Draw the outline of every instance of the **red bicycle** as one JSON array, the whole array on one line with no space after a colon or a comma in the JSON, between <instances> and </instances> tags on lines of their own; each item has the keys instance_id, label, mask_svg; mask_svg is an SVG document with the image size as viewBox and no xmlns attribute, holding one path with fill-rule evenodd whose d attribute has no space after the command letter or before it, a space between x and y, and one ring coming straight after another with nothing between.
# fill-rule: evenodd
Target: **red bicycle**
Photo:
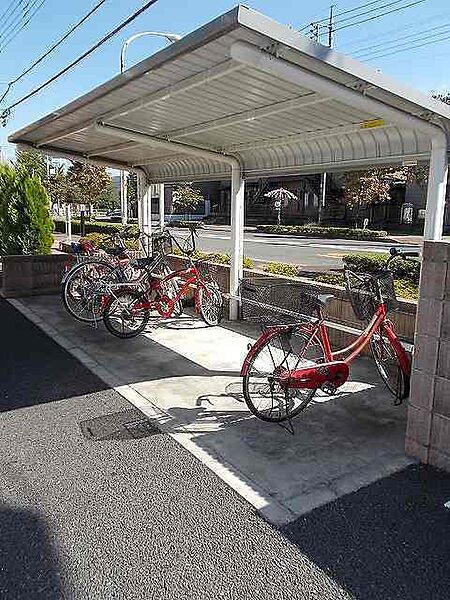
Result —
<instances>
[{"instance_id":1,"label":"red bicycle","mask_svg":"<svg viewBox=\"0 0 450 600\"><path fill-rule=\"evenodd\" d=\"M389 391L394 395L396 404L400 404L409 394L410 371L409 357L395 332L393 324L388 318L388 310L395 308L396 300L392 274L389 270L389 265L394 258L406 259L419 256L417 252L401 252L393 248L383 268L374 273L358 273L345 268L344 273L347 289L354 311L358 318L367 322L367 326L358 338L347 347L336 351L332 350L322 309L334 296L314 296L299 284L271 283L266 277L259 280L244 280L240 286L243 318L259 321L266 325L257 341L251 346L242 366L243 393L247 406L253 414L264 421L279 422L290 420L303 411L311 401L318 390L332 396L348 379L350 365L363 351L370 344L376 366ZM276 317L279 323L273 324Z\"/></svg>"},{"instance_id":2,"label":"red bicycle","mask_svg":"<svg viewBox=\"0 0 450 600\"><path fill-rule=\"evenodd\" d=\"M187 297L192 289L194 290L194 299L196 311L209 326L214 326L219 324L222 318L223 310L223 298L218 286L211 276L209 266L205 261L194 261L191 256L195 251L195 230L191 229L191 246L187 248L179 245L176 239L167 232L165 232L187 257L190 265L184 269L172 272L164 276L158 276L153 273L148 277L144 288L130 285L117 285L110 286L109 293L103 312L103 321L109 332L120 338L132 338L144 331L153 311L158 317L167 318L180 315L183 309L182 304L182 299Z\"/></svg>"}]
</instances>

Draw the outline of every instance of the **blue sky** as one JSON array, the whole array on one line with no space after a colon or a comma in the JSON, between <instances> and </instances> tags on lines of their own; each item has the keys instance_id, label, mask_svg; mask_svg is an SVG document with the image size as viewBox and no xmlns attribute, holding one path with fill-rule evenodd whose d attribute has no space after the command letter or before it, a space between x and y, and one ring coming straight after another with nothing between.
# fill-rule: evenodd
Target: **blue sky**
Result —
<instances>
[{"instance_id":1,"label":"blue sky","mask_svg":"<svg viewBox=\"0 0 450 600\"><path fill-rule=\"evenodd\" d=\"M344 29L336 34L336 49L349 54L359 51L366 59L377 50L379 54L398 49L397 44L403 44L407 51L367 61L369 65L428 94L433 90L448 90L450 86L450 72L445 62L450 58L450 4L448 0L426 0L416 6L361 25ZM168 31L185 34L233 7L237 2L222 0L159 0L155 5L94 54L40 94L16 109L6 128L0 128L0 144L10 157L13 151L11 146L5 148L8 134L48 113L117 74L119 67L119 56L121 43L132 34L146 29ZM3 83L19 74L95 4L97 0L79 0L72 2L57 0L46 0L45 4L32 21L0 55L0 90L4 89ZM144 0L107 0L96 14L34 71L17 84L8 98L9 102L17 99L54 74L143 4ZM247 5L281 22L299 28L310 21L327 17L330 1L318 0L313 4L296 0L252 0ZM126 62L130 65L157 51L165 43L161 40L147 37L137 41L129 48ZM368 2L370 0L333 0L337 11L343 11ZM419 43L418 38L421 34L424 42L431 40L433 35L446 38L446 31L449 39L416 49L409 47ZM11 0L0 0L0 15L6 8ZM380 1L382 6L396 0Z\"/></svg>"}]
</instances>

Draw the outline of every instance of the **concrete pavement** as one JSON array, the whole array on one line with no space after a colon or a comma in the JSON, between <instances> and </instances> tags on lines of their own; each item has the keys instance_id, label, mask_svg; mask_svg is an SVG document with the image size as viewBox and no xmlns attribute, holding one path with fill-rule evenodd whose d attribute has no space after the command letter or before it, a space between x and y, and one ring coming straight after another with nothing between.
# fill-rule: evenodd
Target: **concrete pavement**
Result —
<instances>
[{"instance_id":1,"label":"concrete pavement","mask_svg":"<svg viewBox=\"0 0 450 600\"><path fill-rule=\"evenodd\" d=\"M291 542L256 515L255 510L169 436L162 433L136 409L12 307L0 299L0 321L2 325L0 376L0 596L2 600L250 600L300 599L349 600L352 596L325 574Z\"/></svg>"},{"instance_id":2,"label":"concrete pavement","mask_svg":"<svg viewBox=\"0 0 450 600\"><path fill-rule=\"evenodd\" d=\"M370 483L403 467L409 462L403 454L406 406L393 407L391 398L378 377L370 360L359 360L352 371L352 379L337 397L320 396L295 423L296 435L292 436L282 428L253 419L240 396L241 383L239 372L248 342L257 331L245 331L225 322L223 327L207 328L197 319L186 317L151 328L141 337L126 341L111 337L102 326L97 329L78 323L65 313L57 297L47 296L12 301L15 305L105 381L113 386L148 417L156 419L162 428L213 471L274 524L283 524L314 508Z\"/></svg>"}]
</instances>

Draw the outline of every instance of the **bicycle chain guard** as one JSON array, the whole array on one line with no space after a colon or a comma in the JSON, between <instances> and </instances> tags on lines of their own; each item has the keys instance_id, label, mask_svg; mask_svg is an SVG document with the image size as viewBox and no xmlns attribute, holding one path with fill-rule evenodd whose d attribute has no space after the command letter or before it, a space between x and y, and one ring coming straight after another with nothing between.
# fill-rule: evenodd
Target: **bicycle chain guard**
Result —
<instances>
[{"instance_id":1,"label":"bicycle chain guard","mask_svg":"<svg viewBox=\"0 0 450 600\"><path fill-rule=\"evenodd\" d=\"M346 362L340 361L331 362L307 367L291 371L287 370L280 374L279 378L280 386L286 389L291 388L299 388L314 389L323 388L325 392L329 394L333 392L347 381L349 374L349 368Z\"/></svg>"}]
</instances>

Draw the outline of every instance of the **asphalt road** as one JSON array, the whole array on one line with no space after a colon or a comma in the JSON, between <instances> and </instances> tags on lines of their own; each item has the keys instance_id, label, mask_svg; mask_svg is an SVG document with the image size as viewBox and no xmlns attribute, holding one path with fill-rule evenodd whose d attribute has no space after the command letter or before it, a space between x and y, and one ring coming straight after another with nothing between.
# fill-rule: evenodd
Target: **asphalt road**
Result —
<instances>
[{"instance_id":1,"label":"asphalt road","mask_svg":"<svg viewBox=\"0 0 450 600\"><path fill-rule=\"evenodd\" d=\"M342 257L351 252L388 252L390 247L396 244L381 242L363 242L347 240L322 240L270 235L253 232L246 232L244 240L244 254L256 262L263 263L271 261L297 264L306 268L312 268L325 269L342 267ZM208 252L231 252L230 232L226 230L216 230L209 228L204 230L198 229L197 248ZM176 236L187 236L186 230L174 230ZM418 250L418 246L401 246L405 249Z\"/></svg>"},{"instance_id":2,"label":"asphalt road","mask_svg":"<svg viewBox=\"0 0 450 600\"><path fill-rule=\"evenodd\" d=\"M253 509L170 437L157 431L140 413L4 301L0 300L1 343L0 362L0 599L4 600L163 600L270 599L447 600L450 587L450 510L443 506L450 497L450 475L428 468L412 467L305 515L282 530L275 530L255 514Z\"/></svg>"}]
</instances>

